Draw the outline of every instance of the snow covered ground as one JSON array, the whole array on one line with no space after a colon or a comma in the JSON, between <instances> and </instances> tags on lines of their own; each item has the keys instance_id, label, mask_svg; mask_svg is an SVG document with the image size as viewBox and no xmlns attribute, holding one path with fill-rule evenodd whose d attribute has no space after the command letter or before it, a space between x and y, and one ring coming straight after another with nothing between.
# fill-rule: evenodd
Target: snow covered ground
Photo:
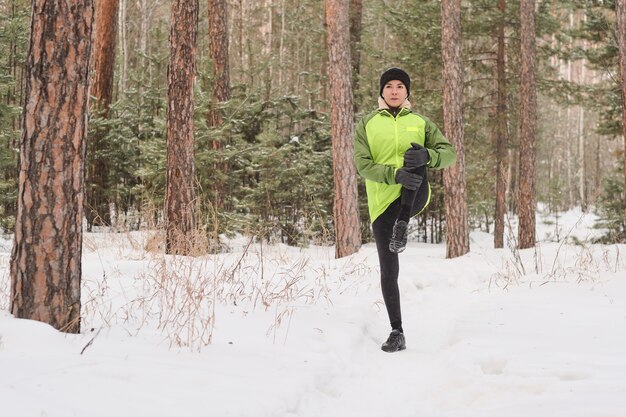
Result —
<instances>
[{"instance_id":1,"label":"snow covered ground","mask_svg":"<svg viewBox=\"0 0 626 417\"><path fill-rule=\"evenodd\" d=\"M593 216L574 211L556 218L538 219L539 248L519 252L493 249L491 234L472 232L471 253L458 259L445 260L445 246L411 242L401 257L400 281L407 351L387 355L379 349L389 330L378 282L378 264L373 243L352 256L335 261L333 248L312 247L305 249L263 245L243 239L232 240L230 254L198 258L168 257L144 251L150 237L144 234L88 234L85 238L83 270L83 334L64 335L41 323L15 319L8 313L8 263L11 241L0 241L0 417L172 417L176 416L315 417L440 417L626 417L626 245L565 244L594 237Z\"/></svg>"}]
</instances>

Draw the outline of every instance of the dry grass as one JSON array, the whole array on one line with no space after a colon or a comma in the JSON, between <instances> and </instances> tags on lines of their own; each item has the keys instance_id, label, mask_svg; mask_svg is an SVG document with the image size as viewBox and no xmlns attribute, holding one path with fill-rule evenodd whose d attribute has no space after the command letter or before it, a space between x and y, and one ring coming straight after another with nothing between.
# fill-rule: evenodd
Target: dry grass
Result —
<instances>
[{"instance_id":1,"label":"dry grass","mask_svg":"<svg viewBox=\"0 0 626 417\"><path fill-rule=\"evenodd\" d=\"M9 263L10 257L8 256L0 255L0 310L9 310L10 304L10 271Z\"/></svg>"},{"instance_id":2,"label":"dry grass","mask_svg":"<svg viewBox=\"0 0 626 417\"><path fill-rule=\"evenodd\" d=\"M509 223L507 238L508 257L504 258L501 270L492 275L490 283L505 290L510 285L518 285L523 283L543 285L552 282L597 282L604 273L615 273L626 268L621 260L619 245L606 246L578 241L571 236L573 232L582 219L582 216L565 236L560 239L555 254L544 261L542 257L542 245L538 243L535 247L532 264L528 261L524 261L519 250L513 229ZM526 273L530 266L534 269L532 276Z\"/></svg>"},{"instance_id":3,"label":"dry grass","mask_svg":"<svg viewBox=\"0 0 626 417\"><path fill-rule=\"evenodd\" d=\"M274 310L274 322L269 325L268 332L276 340L278 328L288 324L297 306L321 303L331 304L331 292L328 285L330 267L318 259L314 261L305 253L289 248L289 255L273 247L269 252L262 243L254 243L255 238L249 238L240 251L227 254L194 257L190 256L165 255L162 251L146 255L144 268L135 278L127 293L112 293L108 283L110 278L105 274L99 279L83 283L83 315L89 327L122 325L131 336L147 329L157 330L171 347L180 347L198 350L212 342L217 306L228 306L247 312L259 309L267 311ZM147 239L146 251L152 247L150 242L158 241L158 233ZM129 279L118 271L114 279ZM358 265L346 265L360 272Z\"/></svg>"}]
</instances>

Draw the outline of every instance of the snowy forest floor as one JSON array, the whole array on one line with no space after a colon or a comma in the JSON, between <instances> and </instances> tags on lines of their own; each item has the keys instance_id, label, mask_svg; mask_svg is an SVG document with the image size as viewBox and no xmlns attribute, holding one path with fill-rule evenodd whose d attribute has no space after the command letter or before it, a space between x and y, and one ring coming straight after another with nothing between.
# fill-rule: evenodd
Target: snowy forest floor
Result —
<instances>
[{"instance_id":1,"label":"snowy forest floor","mask_svg":"<svg viewBox=\"0 0 626 417\"><path fill-rule=\"evenodd\" d=\"M153 236L143 233L97 233L85 235L83 267L83 332L78 335L62 334L39 322L14 319L8 312L10 240L0 240L0 417L172 417L176 416L315 417L561 417L626 417L626 245L593 245L587 242L599 232L593 229L593 215L573 211L563 214L558 221L538 215L538 247L530 250L493 249L493 235L480 232L471 233L471 253L458 259L445 260L445 246L411 242L401 257L400 285L407 350L389 355L379 349L390 331L380 291L377 255L374 244L365 245L357 254L335 261L332 247L299 248L262 244L242 238L229 241L230 253L193 258L166 256L145 250Z\"/></svg>"}]
</instances>

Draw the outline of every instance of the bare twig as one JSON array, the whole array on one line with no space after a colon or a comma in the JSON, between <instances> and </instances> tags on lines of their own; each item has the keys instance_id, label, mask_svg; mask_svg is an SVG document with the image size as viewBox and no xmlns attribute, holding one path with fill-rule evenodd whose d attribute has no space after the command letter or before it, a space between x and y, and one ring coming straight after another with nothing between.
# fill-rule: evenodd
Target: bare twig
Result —
<instances>
[{"instance_id":1,"label":"bare twig","mask_svg":"<svg viewBox=\"0 0 626 417\"><path fill-rule=\"evenodd\" d=\"M84 355L83 354L88 347L92 345L95 339L100 333L100 332L102 329L102 327L100 327L94 335L89 341L82 349L80 353L80 355Z\"/></svg>"}]
</instances>

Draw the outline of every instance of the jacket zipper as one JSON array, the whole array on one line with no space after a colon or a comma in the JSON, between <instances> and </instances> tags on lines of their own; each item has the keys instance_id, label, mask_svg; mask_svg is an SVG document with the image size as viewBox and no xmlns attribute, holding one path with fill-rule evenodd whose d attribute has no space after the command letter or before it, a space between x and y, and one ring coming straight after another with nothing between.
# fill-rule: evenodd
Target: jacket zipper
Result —
<instances>
[{"instance_id":1,"label":"jacket zipper","mask_svg":"<svg viewBox=\"0 0 626 417\"><path fill-rule=\"evenodd\" d=\"M395 137L395 143L396 147L395 151L396 165L399 165L398 160L398 154L399 142L398 133L397 118L395 117L393 117L394 121Z\"/></svg>"},{"instance_id":2,"label":"jacket zipper","mask_svg":"<svg viewBox=\"0 0 626 417\"><path fill-rule=\"evenodd\" d=\"M398 133L397 118L401 113L403 109L400 109L400 110L395 117L389 111L385 109L385 110L388 114L392 118L394 122L395 140L395 155L396 165L399 165L401 168L403 164L399 164L398 159L399 140Z\"/></svg>"}]
</instances>

